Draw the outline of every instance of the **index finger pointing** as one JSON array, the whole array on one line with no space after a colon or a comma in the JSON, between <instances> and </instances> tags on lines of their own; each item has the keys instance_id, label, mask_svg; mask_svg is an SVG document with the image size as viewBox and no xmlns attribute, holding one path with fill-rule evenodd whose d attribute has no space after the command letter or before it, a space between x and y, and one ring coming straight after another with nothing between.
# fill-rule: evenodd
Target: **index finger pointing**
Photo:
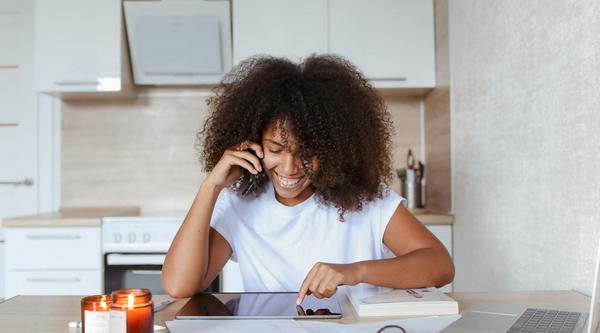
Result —
<instances>
[{"instance_id":1,"label":"index finger pointing","mask_svg":"<svg viewBox=\"0 0 600 333\"><path fill-rule=\"evenodd\" d=\"M304 298L307 293L309 287L312 280L316 274L318 270L318 266L316 263L311 270L309 272L305 278L300 288L297 299L296 304L299 305L301 304Z\"/></svg>"}]
</instances>

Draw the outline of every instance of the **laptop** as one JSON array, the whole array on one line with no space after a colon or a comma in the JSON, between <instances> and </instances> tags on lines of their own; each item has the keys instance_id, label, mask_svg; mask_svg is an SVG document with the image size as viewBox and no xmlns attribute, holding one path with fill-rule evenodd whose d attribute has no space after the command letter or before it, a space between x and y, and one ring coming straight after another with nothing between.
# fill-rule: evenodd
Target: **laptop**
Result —
<instances>
[{"instance_id":1,"label":"laptop","mask_svg":"<svg viewBox=\"0 0 600 333\"><path fill-rule=\"evenodd\" d=\"M598 321L600 296L599 284L600 258L600 243L599 241L595 267L594 282L589 313L582 313L529 307L505 304L478 304L473 306L472 310L446 328L443 332L451 333L464 332L506 332L510 333L525 332L578 332L595 333Z\"/></svg>"},{"instance_id":2,"label":"laptop","mask_svg":"<svg viewBox=\"0 0 600 333\"><path fill-rule=\"evenodd\" d=\"M342 317L341 307L335 294L329 298L319 299L312 295L306 295L301 305L296 305L297 292L245 292L243 293L200 293L193 296L175 315L175 319L300 319L304 318L317 319L334 319Z\"/></svg>"}]
</instances>

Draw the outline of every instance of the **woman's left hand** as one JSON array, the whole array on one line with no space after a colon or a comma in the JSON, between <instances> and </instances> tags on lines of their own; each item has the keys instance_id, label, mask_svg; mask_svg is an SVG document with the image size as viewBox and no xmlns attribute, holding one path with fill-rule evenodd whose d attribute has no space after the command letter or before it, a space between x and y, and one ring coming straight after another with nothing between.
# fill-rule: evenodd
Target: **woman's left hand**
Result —
<instances>
[{"instance_id":1,"label":"woman's left hand","mask_svg":"<svg viewBox=\"0 0 600 333\"><path fill-rule=\"evenodd\" d=\"M361 282L364 273L361 267L358 263L346 264L337 264L317 262L308 273L301 285L297 300L297 306L301 303L306 295L312 294L319 298L327 298L336 293L338 285L355 285Z\"/></svg>"}]
</instances>

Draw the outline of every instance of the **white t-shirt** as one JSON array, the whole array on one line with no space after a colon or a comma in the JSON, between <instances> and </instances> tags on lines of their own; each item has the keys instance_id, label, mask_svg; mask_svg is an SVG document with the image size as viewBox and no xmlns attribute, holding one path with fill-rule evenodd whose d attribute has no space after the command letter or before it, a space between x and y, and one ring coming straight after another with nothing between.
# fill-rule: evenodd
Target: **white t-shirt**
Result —
<instances>
[{"instance_id":1,"label":"white t-shirt","mask_svg":"<svg viewBox=\"0 0 600 333\"><path fill-rule=\"evenodd\" d=\"M392 215L398 206L404 199L393 191L387 191L383 197L365 204L360 212L349 211L344 214L345 222L338 221L338 210L334 207L318 204L314 194L306 200L292 207L283 205L276 200L273 185L268 182L266 191L257 197L243 197L228 191L222 191L217 199L211 220L211 226L226 239L233 251L232 259L239 263L245 291L273 292L278 291L298 291L306 275L316 262L347 263L384 258L389 252L383 241L384 231Z\"/></svg>"}]
</instances>

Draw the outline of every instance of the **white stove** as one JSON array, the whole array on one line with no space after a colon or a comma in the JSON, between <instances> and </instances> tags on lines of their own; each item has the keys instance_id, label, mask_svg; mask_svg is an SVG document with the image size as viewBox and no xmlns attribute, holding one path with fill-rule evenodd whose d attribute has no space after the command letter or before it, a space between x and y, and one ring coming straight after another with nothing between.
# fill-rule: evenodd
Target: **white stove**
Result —
<instances>
[{"instance_id":1,"label":"white stove","mask_svg":"<svg viewBox=\"0 0 600 333\"><path fill-rule=\"evenodd\" d=\"M104 258L104 290L106 294L116 289L137 288L149 288L153 294L165 294L162 285L161 270L168 250L184 218L182 214L174 217L140 216L106 217L102 219L102 251ZM209 291L220 291L236 292L243 291L242 281L237 264L229 261L225 266L219 278L209 287Z\"/></svg>"},{"instance_id":2,"label":"white stove","mask_svg":"<svg viewBox=\"0 0 600 333\"><path fill-rule=\"evenodd\" d=\"M104 292L109 293L117 289L138 288L147 288L154 294L167 294L162 287L162 267L168 250L184 218L181 217L128 216L122 217L106 217L102 219L102 247L104 267Z\"/></svg>"},{"instance_id":3,"label":"white stove","mask_svg":"<svg viewBox=\"0 0 600 333\"><path fill-rule=\"evenodd\" d=\"M125 217L106 217L102 219L102 249L103 253L166 253L180 226L184 217L156 217L134 216L127 216Z\"/></svg>"}]
</instances>

